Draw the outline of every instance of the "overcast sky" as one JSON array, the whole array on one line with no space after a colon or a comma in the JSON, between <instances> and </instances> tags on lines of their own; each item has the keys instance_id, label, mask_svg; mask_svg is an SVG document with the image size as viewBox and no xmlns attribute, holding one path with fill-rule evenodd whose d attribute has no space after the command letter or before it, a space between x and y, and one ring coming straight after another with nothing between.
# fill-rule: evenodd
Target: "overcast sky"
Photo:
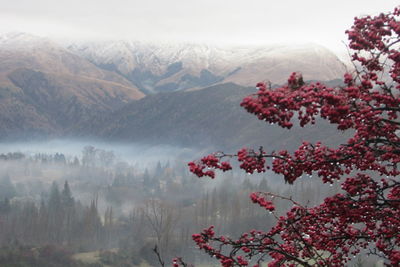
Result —
<instances>
[{"instance_id":1,"label":"overcast sky","mask_svg":"<svg viewBox=\"0 0 400 267\"><path fill-rule=\"evenodd\" d=\"M344 48L342 41L346 40L344 32L352 23L354 16L377 13L392 10L397 5L399 1L386 0L382 1L374 0L331 0L327 1L321 0L274 0L141 0L0 0L1 5L0 14L0 32L21 31L49 37L80 39L122 39L178 41L193 42L202 42L222 44L252 44L291 43L318 43L334 50Z\"/></svg>"}]
</instances>

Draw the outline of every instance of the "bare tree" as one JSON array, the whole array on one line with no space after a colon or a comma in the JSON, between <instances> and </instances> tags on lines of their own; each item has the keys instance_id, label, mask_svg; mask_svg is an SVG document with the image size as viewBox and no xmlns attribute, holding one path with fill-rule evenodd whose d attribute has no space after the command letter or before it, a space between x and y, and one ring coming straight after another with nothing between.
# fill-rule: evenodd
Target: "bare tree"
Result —
<instances>
[{"instance_id":1,"label":"bare tree","mask_svg":"<svg viewBox=\"0 0 400 267\"><path fill-rule=\"evenodd\" d=\"M179 219L180 212L175 208L171 206L159 199L152 198L147 201L142 209L143 214L146 219L148 226L154 235L156 243L160 257L164 257L172 252L173 248L173 243L174 231L177 223Z\"/></svg>"}]
</instances>

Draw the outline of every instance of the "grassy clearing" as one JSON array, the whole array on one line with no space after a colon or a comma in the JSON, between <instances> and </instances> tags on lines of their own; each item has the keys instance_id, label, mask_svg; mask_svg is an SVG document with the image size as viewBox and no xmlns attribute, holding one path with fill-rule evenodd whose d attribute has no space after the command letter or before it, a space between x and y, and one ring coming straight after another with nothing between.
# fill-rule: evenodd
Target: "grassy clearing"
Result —
<instances>
[{"instance_id":1,"label":"grassy clearing","mask_svg":"<svg viewBox=\"0 0 400 267\"><path fill-rule=\"evenodd\" d=\"M73 255L73 259L81 261L84 263L99 263L100 258L99 257L99 251L91 251L93 252L78 253Z\"/></svg>"}]
</instances>

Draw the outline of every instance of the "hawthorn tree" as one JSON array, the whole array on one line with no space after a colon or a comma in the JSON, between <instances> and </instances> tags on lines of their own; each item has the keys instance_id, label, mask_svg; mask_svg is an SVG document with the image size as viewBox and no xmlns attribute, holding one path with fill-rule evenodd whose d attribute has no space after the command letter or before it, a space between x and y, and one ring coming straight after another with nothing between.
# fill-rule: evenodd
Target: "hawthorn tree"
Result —
<instances>
[{"instance_id":1,"label":"hawthorn tree","mask_svg":"<svg viewBox=\"0 0 400 267\"><path fill-rule=\"evenodd\" d=\"M215 169L226 171L233 169L229 160L237 159L242 169L251 174L269 169L282 176L286 182L291 184L304 175L317 175L325 183L341 182L342 192L326 198L319 206L311 207L303 206L290 199L294 206L285 215L278 217L276 225L270 230L252 230L243 234L237 239L216 235L212 226L193 236L193 240L201 250L218 259L223 266L258 266L262 261L269 260L268 266L345 266L353 256L365 251L383 258L387 266L400 266L400 172L398 168L400 160L400 121L398 117L400 110L400 21L400 8L395 8L393 12L378 15L355 18L354 24L347 32L355 70L344 75L344 87L329 87L321 83L304 83L300 73L292 73L286 85L273 89L262 83L257 84L258 92L243 99L241 105L246 111L255 115L258 119L290 129L296 116L301 126L315 123L318 116L336 125L338 130L352 130L352 136L346 142L335 147L328 147L319 142L315 143L303 142L293 154L287 151L269 152L261 147L257 149L243 148L235 154L213 153L197 161L189 163L190 171L200 177L204 176L215 177ZM274 214L273 198L278 196L269 192L255 192L250 195L252 201ZM178 258L173 260L175 267L184 263Z\"/></svg>"}]
</instances>

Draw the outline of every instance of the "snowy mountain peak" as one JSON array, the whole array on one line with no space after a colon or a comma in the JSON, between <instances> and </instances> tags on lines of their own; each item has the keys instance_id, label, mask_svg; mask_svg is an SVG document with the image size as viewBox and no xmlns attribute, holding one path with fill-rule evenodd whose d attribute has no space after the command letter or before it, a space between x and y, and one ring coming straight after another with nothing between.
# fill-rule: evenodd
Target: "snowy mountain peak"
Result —
<instances>
[{"instance_id":1,"label":"snowy mountain peak","mask_svg":"<svg viewBox=\"0 0 400 267\"><path fill-rule=\"evenodd\" d=\"M313 44L295 45L241 46L224 47L204 44L172 43L158 44L133 41L109 41L105 42L86 42L68 45L68 49L98 65L121 73L144 91L150 92L161 91L170 91L202 87L221 82L233 82L243 85L253 85L262 80L268 79L275 83L284 83L292 71L302 71L306 79L330 80L340 78L345 71L343 63L329 50L321 46Z\"/></svg>"}]
</instances>

